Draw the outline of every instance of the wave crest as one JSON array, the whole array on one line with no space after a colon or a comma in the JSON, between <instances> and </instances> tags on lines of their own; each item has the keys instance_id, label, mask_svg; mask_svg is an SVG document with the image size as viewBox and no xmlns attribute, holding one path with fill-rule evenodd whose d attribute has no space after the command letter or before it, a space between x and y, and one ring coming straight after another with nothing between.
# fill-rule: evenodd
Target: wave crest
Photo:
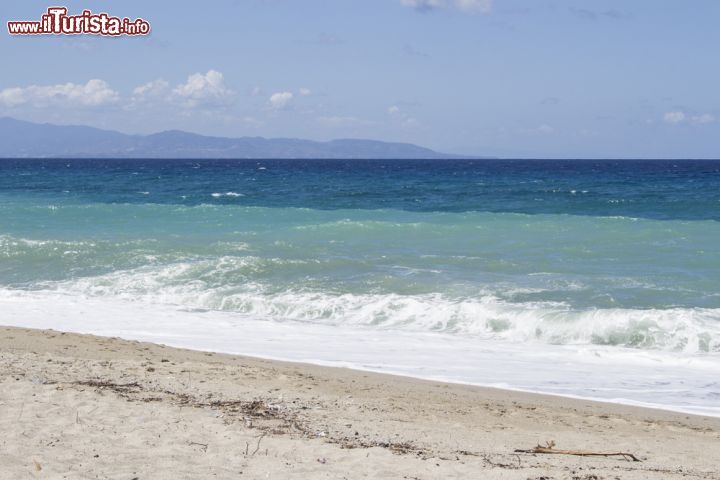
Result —
<instances>
[{"instance_id":1,"label":"wave crest","mask_svg":"<svg viewBox=\"0 0 720 480\"><path fill-rule=\"evenodd\" d=\"M267 320L308 322L332 325L361 325L375 328L443 332L450 334L520 342L535 341L552 344L607 345L688 352L720 352L720 309L706 308L631 309L617 308L575 309L561 302L511 302L482 291L475 297L454 298L446 294L348 293L306 289L278 288L258 280L258 272L287 267L291 260L249 257L222 257L211 260L141 268L69 281L45 283L44 287L65 293L116 298L177 306L183 308L225 311Z\"/></svg>"}]
</instances>

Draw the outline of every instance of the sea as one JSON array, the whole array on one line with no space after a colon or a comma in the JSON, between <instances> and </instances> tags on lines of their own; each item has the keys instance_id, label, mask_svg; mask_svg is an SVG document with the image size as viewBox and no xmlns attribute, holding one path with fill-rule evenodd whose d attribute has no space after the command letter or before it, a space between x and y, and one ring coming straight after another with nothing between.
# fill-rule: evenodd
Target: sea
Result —
<instances>
[{"instance_id":1,"label":"sea","mask_svg":"<svg viewBox=\"0 0 720 480\"><path fill-rule=\"evenodd\" d=\"M87 159L0 159L0 324L124 337L182 347L344 367L431 379L644 406L720 417L720 161L618 160L267 160Z\"/></svg>"}]
</instances>

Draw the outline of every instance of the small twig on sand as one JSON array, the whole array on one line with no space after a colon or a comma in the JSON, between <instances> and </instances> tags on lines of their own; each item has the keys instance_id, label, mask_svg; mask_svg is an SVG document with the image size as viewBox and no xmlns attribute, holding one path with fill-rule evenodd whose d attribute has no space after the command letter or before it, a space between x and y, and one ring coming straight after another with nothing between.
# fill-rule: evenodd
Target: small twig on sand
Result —
<instances>
[{"instance_id":1,"label":"small twig on sand","mask_svg":"<svg viewBox=\"0 0 720 480\"><path fill-rule=\"evenodd\" d=\"M208 448L208 444L205 444L197 442L189 442L189 445L192 446L198 446L205 452L206 452Z\"/></svg>"},{"instance_id":2,"label":"small twig on sand","mask_svg":"<svg viewBox=\"0 0 720 480\"><path fill-rule=\"evenodd\" d=\"M592 456L597 457L622 457L626 460L631 460L635 462L641 462L641 460L631 453L623 452L598 452L578 450L565 450L555 449L555 443L551 441L545 446L538 445L532 449L516 449L515 453L547 454L555 454L579 456L588 457Z\"/></svg>"},{"instance_id":3,"label":"small twig on sand","mask_svg":"<svg viewBox=\"0 0 720 480\"><path fill-rule=\"evenodd\" d=\"M266 433L262 433L258 439L257 444L255 449L252 453L251 456L253 456L258 452L260 448L260 444Z\"/></svg>"},{"instance_id":4,"label":"small twig on sand","mask_svg":"<svg viewBox=\"0 0 720 480\"><path fill-rule=\"evenodd\" d=\"M115 391L119 393L129 393L128 391L140 389L141 385L136 382L121 384L108 381L98 380L88 380L86 381L79 381L73 382L77 385L92 387L102 389L107 389Z\"/></svg>"}]
</instances>

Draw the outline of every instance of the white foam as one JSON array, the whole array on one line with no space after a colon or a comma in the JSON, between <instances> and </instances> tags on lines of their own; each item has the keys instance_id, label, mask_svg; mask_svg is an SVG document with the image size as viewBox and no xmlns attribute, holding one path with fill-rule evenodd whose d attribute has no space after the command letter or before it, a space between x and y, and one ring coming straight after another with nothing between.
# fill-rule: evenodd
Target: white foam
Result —
<instances>
[{"instance_id":1,"label":"white foam","mask_svg":"<svg viewBox=\"0 0 720 480\"><path fill-rule=\"evenodd\" d=\"M44 291L36 292L0 289L0 324L33 328L46 328L162 343L173 346L369 370L437 380L492 386L647 406L692 413L720 416L717 398L720 391L720 355L698 355L586 345L561 345L531 344L418 331L380 330L365 326L334 326L293 321L260 321L251 315L213 311L201 312L137 301L126 301L113 297L91 297Z\"/></svg>"},{"instance_id":2,"label":"white foam","mask_svg":"<svg viewBox=\"0 0 720 480\"><path fill-rule=\"evenodd\" d=\"M244 196L244 194L235 192L229 192L223 193L215 192L217 193L212 193L211 196L215 198L226 197L240 197Z\"/></svg>"},{"instance_id":3,"label":"white foam","mask_svg":"<svg viewBox=\"0 0 720 480\"><path fill-rule=\"evenodd\" d=\"M265 320L289 320L338 326L372 326L378 329L398 329L423 332L445 332L492 340L557 344L599 344L632 346L645 349L656 349L694 354L701 352L720 353L720 309L697 308L643 309L611 308L579 310L560 302L509 302L499 299L491 292L480 292L473 298L452 298L439 293L406 295L392 293L378 294L338 294L321 291L278 290L275 286L257 283L258 273L304 261L274 258L223 256L216 258L146 267L45 285L59 292L129 300L239 313Z\"/></svg>"}]
</instances>

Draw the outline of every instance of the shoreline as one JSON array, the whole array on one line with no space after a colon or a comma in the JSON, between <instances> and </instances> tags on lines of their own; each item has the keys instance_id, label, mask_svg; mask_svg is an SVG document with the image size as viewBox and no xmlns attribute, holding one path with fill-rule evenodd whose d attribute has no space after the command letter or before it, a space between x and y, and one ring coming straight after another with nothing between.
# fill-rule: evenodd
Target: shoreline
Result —
<instances>
[{"instance_id":1,"label":"shoreline","mask_svg":"<svg viewBox=\"0 0 720 480\"><path fill-rule=\"evenodd\" d=\"M282 364L342 370L379 375L384 377L401 378L437 384L442 384L462 386L513 394L530 395L544 397L551 397L560 401L564 399L580 402L588 402L601 405L614 405L681 415L720 420L720 412L715 415L657 404L638 402L626 399L608 399L588 397L579 395L546 392L507 386L477 383L450 379L426 377L396 371L368 368L353 364L345 365L339 365L340 362L328 362L308 360L300 361L269 355L242 353L232 353L199 348L191 348L160 342L146 341L107 335L99 335L91 333L65 332L52 329L38 329L28 328L29 330L54 331L94 337L116 339L146 343L181 350L208 353L275 362ZM11 327L15 328L27 328L25 327Z\"/></svg>"},{"instance_id":2,"label":"shoreline","mask_svg":"<svg viewBox=\"0 0 720 480\"><path fill-rule=\"evenodd\" d=\"M51 472L78 478L118 478L117 468L127 468L131 478L191 478L211 471L220 477L266 478L268 472L282 478L458 478L480 474L487 478L528 479L553 478L583 479L716 478L720 457L720 419L620 404L428 380L358 370L183 349L115 338L12 327L0 327L1 426L6 433L0 452L0 467L15 478L29 474L40 478ZM621 450L637 454L643 462L628 462L620 459L521 454L515 449L529 449L553 440L558 448L596 451Z\"/></svg>"},{"instance_id":3,"label":"shoreline","mask_svg":"<svg viewBox=\"0 0 720 480\"><path fill-rule=\"evenodd\" d=\"M477 341L471 337L398 330L376 331L363 326L352 326L340 329L317 323L271 322L243 317L241 321L232 313L211 311L199 313L158 305L73 296L24 293L5 297L1 301L7 323L20 327L59 330L157 343L182 348L328 366L344 367L438 381L560 396L570 398L618 403L685 413L720 417L720 406L714 398L713 386L720 368L719 358L686 357L668 351L647 351L615 347L532 344L531 348L522 343Z\"/></svg>"}]
</instances>

